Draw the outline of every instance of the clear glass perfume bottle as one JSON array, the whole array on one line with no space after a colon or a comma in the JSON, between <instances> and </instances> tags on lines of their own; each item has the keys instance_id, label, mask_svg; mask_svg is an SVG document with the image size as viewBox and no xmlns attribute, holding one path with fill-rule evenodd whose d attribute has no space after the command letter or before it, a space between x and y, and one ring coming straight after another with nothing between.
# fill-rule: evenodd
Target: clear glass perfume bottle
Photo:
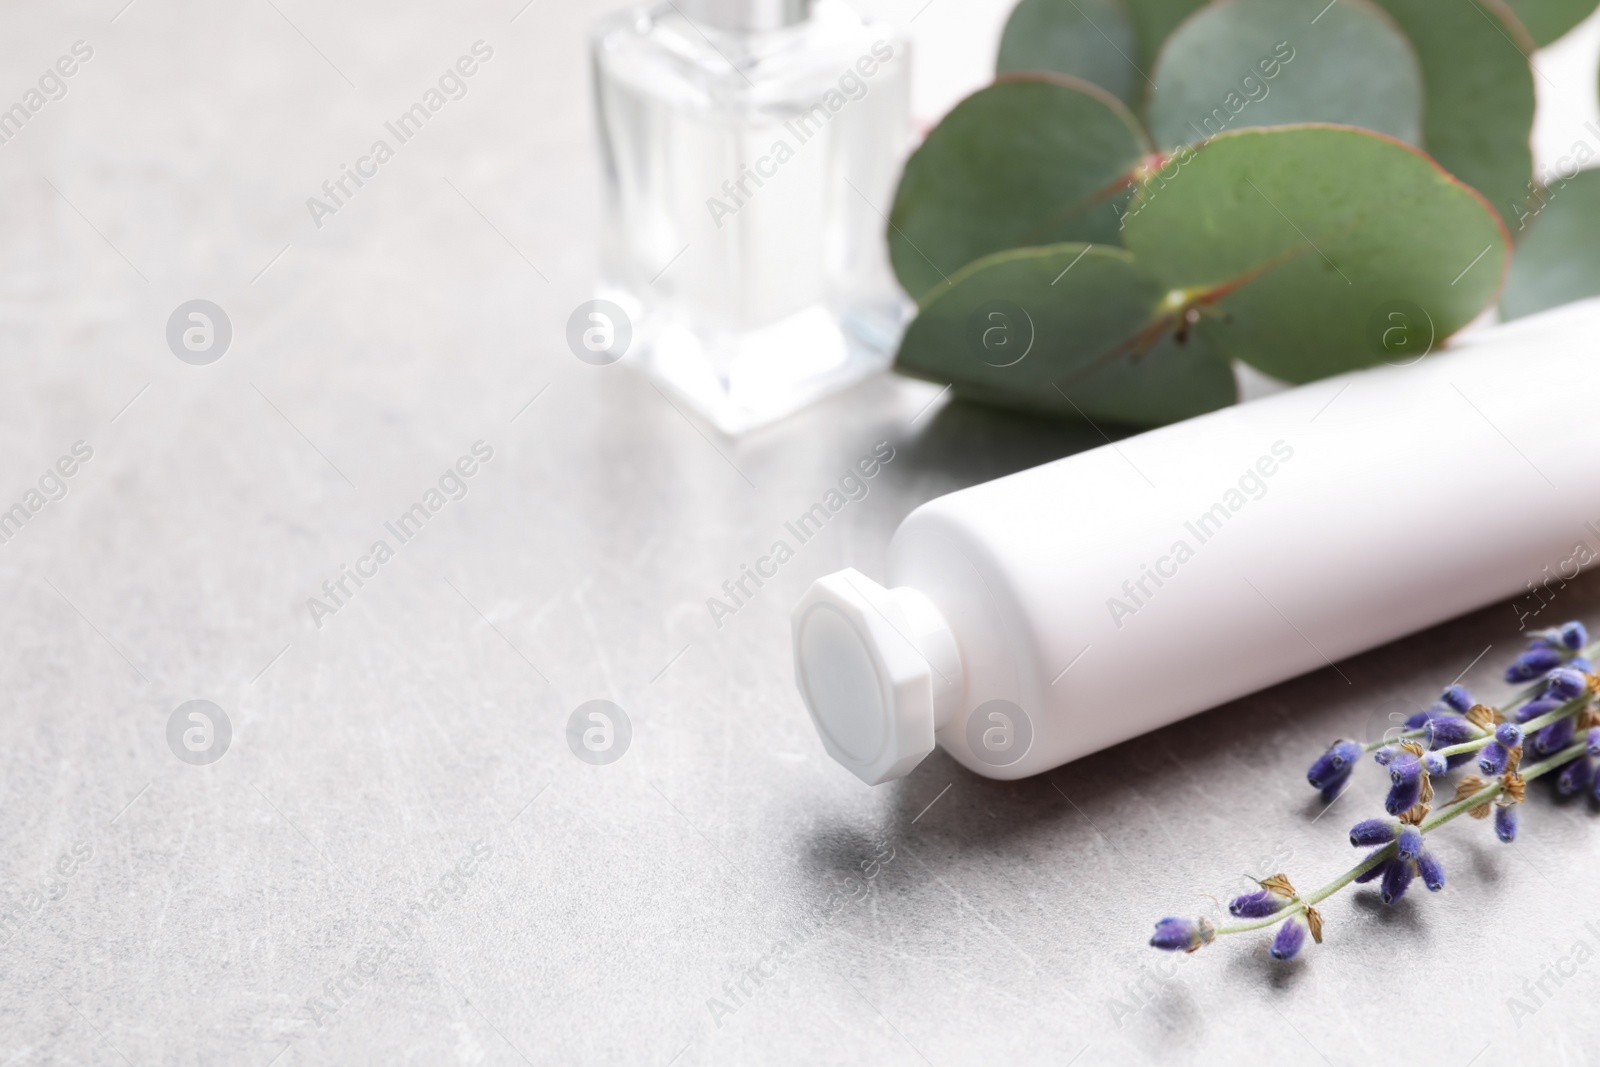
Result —
<instances>
[{"instance_id":1,"label":"clear glass perfume bottle","mask_svg":"<svg viewBox=\"0 0 1600 1067\"><path fill-rule=\"evenodd\" d=\"M608 204L601 295L625 309L635 329L629 357L724 432L737 433L764 424L889 365L910 307L889 269L883 233L909 136L909 57L906 36L889 26L868 21L838 0L669 0L661 6L620 12L597 24L592 37L597 118Z\"/></svg>"}]
</instances>

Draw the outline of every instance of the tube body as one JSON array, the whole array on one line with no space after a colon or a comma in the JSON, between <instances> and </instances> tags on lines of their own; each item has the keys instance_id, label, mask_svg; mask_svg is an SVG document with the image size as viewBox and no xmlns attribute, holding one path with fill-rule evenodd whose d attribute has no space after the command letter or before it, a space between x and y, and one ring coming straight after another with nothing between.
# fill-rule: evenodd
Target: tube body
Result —
<instances>
[{"instance_id":1,"label":"tube body","mask_svg":"<svg viewBox=\"0 0 1600 1067\"><path fill-rule=\"evenodd\" d=\"M931 501L908 516L891 543L889 585L920 591L939 610L959 649L964 690L958 711L938 725L937 742L967 767L992 778L1025 777L1501 599L1516 597L1505 618L1507 636L1561 622L1560 586L1600 552L1600 301L1590 301L1489 330L1417 364L1352 373L1166 427ZM1329 685L1347 684L1330 670Z\"/></svg>"}]
</instances>

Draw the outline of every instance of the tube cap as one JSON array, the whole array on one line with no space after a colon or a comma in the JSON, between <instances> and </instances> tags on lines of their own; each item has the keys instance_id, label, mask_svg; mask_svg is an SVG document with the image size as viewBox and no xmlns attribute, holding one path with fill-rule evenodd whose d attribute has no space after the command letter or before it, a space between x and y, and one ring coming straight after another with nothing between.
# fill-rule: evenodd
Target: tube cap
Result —
<instances>
[{"instance_id":1,"label":"tube cap","mask_svg":"<svg viewBox=\"0 0 1600 1067\"><path fill-rule=\"evenodd\" d=\"M961 666L954 639L939 612L925 596L909 588L889 590L850 568L815 581L791 614L796 676L799 690L829 755L870 786L904 776L934 749L936 729L952 718L961 694Z\"/></svg>"}]
</instances>

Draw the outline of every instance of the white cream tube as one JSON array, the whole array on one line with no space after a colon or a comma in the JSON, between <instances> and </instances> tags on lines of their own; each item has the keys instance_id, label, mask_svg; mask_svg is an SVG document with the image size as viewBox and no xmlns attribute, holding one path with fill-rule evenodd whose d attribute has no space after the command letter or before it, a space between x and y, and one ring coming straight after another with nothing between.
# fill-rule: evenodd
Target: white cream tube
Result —
<instances>
[{"instance_id":1,"label":"white cream tube","mask_svg":"<svg viewBox=\"0 0 1600 1067\"><path fill-rule=\"evenodd\" d=\"M1522 596L1505 615L1507 633L1559 623L1559 606L1530 617L1576 569L1600 554L1600 309L1598 299L1488 330L1419 363L1348 374L1183 422L933 500L907 517L891 542L887 589L851 569L818 580L794 610L797 684L830 754L870 785L906 774L939 743L964 766L993 779L1028 776L1500 599Z\"/></svg>"}]
</instances>

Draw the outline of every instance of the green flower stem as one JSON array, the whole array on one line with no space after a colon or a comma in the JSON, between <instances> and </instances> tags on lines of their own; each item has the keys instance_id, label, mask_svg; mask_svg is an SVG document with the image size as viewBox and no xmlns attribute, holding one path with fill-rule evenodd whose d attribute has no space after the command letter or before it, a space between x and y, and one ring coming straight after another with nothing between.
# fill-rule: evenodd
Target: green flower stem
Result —
<instances>
[{"instance_id":1,"label":"green flower stem","mask_svg":"<svg viewBox=\"0 0 1600 1067\"><path fill-rule=\"evenodd\" d=\"M1549 712L1520 725L1525 737L1529 736L1546 726L1561 719L1573 716L1587 707L1591 698L1589 694L1585 694ZM1446 757L1461 753L1476 751L1486 746L1493 738L1493 731L1481 738L1436 750L1439 755Z\"/></svg>"},{"instance_id":2,"label":"green flower stem","mask_svg":"<svg viewBox=\"0 0 1600 1067\"><path fill-rule=\"evenodd\" d=\"M1262 919L1214 928L1213 933L1219 935L1248 932L1274 925L1320 902L1350 884L1354 879L1393 857L1398 843L1390 843L1326 885L1311 893L1293 898L1275 913ZM1503 791L1503 778L1498 778L1469 796L1451 804L1430 815L1418 828L1426 833L1493 799ZM1524 781L1530 781L1559 768L1584 754L1587 742L1577 741L1552 756L1521 768L1520 773Z\"/></svg>"}]
</instances>

